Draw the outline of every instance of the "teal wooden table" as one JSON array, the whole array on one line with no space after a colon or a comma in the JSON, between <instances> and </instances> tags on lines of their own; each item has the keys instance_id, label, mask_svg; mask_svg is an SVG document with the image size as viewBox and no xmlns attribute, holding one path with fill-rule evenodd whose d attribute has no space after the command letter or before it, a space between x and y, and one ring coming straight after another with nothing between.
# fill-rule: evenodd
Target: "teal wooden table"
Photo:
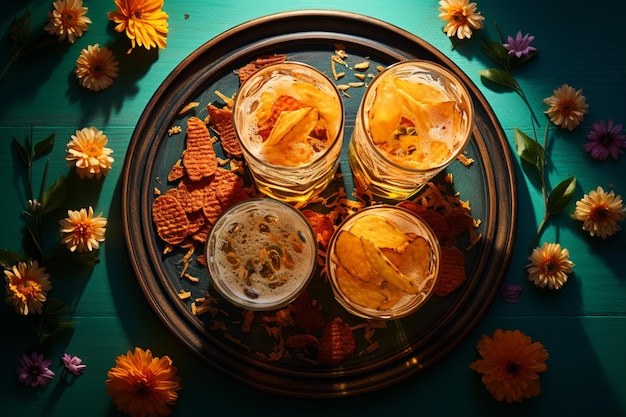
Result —
<instances>
[{"instance_id":1,"label":"teal wooden table","mask_svg":"<svg viewBox=\"0 0 626 417\"><path fill-rule=\"evenodd\" d=\"M95 94L78 86L73 71L80 50L94 43L106 45L118 38L105 14L115 8L113 1L84 1L93 24L74 45L54 45L16 63L0 83L0 190L2 194L0 248L20 251L25 226L19 217L27 201L25 172L12 143L13 137L22 142L31 135L36 142L54 133L57 141L48 159L50 182L64 174L70 178L68 203L72 208L91 205L108 219L106 238L99 251L99 265L63 270L53 277L53 296L65 300L72 314L66 318L78 324L55 337L50 354L58 380L36 391L19 384L14 370L22 354L37 343L34 333L6 302L0 306L3 337L0 346L0 415L46 416L119 415L106 392L105 379L117 356L136 346L151 350L157 356L168 355L179 369L183 387L172 415L193 415L232 412L238 415L254 414L341 415L376 416L406 412L412 414L498 416L626 416L626 278L621 263L626 254L624 231L605 240L589 236L571 216L577 200L598 186L626 196L625 159L596 161L581 148L594 121L612 119L617 123L626 123L626 47L623 41L623 21L626 5L618 0L551 2L532 0L524 2L478 1L478 8L486 19L482 34L494 39L497 25L505 35L520 32L533 34L540 55L514 73L543 127L546 123L543 100L564 83L582 89L590 108L581 125L572 132L554 128L549 147L548 180L553 185L572 175L577 177L577 188L569 205L549 222L539 242L558 242L568 250L576 267L561 290L539 289L526 279L527 248L544 213L541 193L515 153L514 130L533 132L528 110L517 94L485 84L478 71L495 65L480 51L478 39L454 49L443 32L435 0L343 1L246 1L212 2L190 0L165 2L164 10L170 15L167 47L153 54L138 49L129 57L120 56L122 70L110 89ZM266 394L227 377L196 358L175 339L155 314L142 294L130 264L121 223L121 170L130 139L141 113L163 80L184 58L212 38L241 23L273 13L311 8L349 11L378 18L424 39L456 63L481 90L504 128L515 164L519 219L513 252L502 284L522 285L523 291L516 304L497 296L485 315L456 349L435 365L399 383L367 395L328 399L300 399ZM547 372L541 374L541 394L522 403L508 404L495 401L468 365L478 358L476 343L483 334L490 335L497 329L518 329L543 345L549 353ZM65 163L65 145L76 131L92 124L107 133L115 162L107 177L88 186L71 175ZM46 22L51 2L17 1L0 5L0 62L10 57L6 32L13 18L31 9L32 28L39 30ZM58 384L59 358L65 351L83 358L87 371L69 385ZM35 163L33 178L42 178L45 162ZM57 228L54 223L49 230L53 236Z\"/></svg>"}]
</instances>

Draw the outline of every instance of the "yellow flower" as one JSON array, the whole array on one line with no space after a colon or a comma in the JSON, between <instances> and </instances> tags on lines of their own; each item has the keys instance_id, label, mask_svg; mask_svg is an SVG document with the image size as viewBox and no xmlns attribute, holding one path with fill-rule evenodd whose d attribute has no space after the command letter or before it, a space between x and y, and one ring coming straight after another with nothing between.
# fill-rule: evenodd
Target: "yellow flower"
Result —
<instances>
[{"instance_id":1,"label":"yellow flower","mask_svg":"<svg viewBox=\"0 0 626 417\"><path fill-rule=\"evenodd\" d=\"M66 159L68 166L75 166L77 174L81 179L95 177L99 179L111 169L114 159L109 155L113 152L110 148L104 147L107 143L107 137L104 133L93 126L76 131L76 134L71 136L70 142L68 142L66 152L67 152Z\"/></svg>"},{"instance_id":2,"label":"yellow flower","mask_svg":"<svg viewBox=\"0 0 626 417\"><path fill-rule=\"evenodd\" d=\"M51 290L52 286L48 279L50 276L44 267L40 267L37 260L28 263L20 262L9 270L4 270L7 287L7 293L6 302L14 306L15 310L22 315L27 315L34 312L41 314L43 302L47 300L47 292Z\"/></svg>"},{"instance_id":3,"label":"yellow flower","mask_svg":"<svg viewBox=\"0 0 626 417\"><path fill-rule=\"evenodd\" d=\"M172 410L169 406L175 403L178 398L178 392L181 388L180 379L177 375L177 369L167 355L161 358L153 357L150 350L144 351L136 346L134 354L128 351L126 355L121 355L116 358L116 366L110 369L107 374L108 380L106 380L107 390L118 410L124 413L128 413L133 417L153 417L170 415Z\"/></svg>"},{"instance_id":4,"label":"yellow flower","mask_svg":"<svg viewBox=\"0 0 626 417\"><path fill-rule=\"evenodd\" d=\"M166 39L168 32L168 14L162 10L164 0L114 0L118 11L114 12L108 12L108 18L117 24L114 29L118 32L125 32L131 43L131 49L126 53L130 53L137 46L142 46L148 50L153 47L162 48L166 48Z\"/></svg>"},{"instance_id":5,"label":"yellow flower","mask_svg":"<svg viewBox=\"0 0 626 417\"><path fill-rule=\"evenodd\" d=\"M506 400L507 403L520 402L524 399L540 395L540 383L538 373L548 370L545 362L548 358L548 353L540 342L532 342L531 338L525 335L518 330L505 330L498 329L493 333L493 338L483 335L477 344L478 352L482 358L470 364L469 368L482 374L482 381L488 390L496 400L501 401Z\"/></svg>"},{"instance_id":6,"label":"yellow flower","mask_svg":"<svg viewBox=\"0 0 626 417\"><path fill-rule=\"evenodd\" d=\"M575 265L569 258L569 251L561 246L557 243L544 243L541 248L536 247L528 258L531 261L526 266L528 274L528 279L541 288L548 286L549 289L560 289L568 278L567 274L572 273L572 269Z\"/></svg>"},{"instance_id":7,"label":"yellow flower","mask_svg":"<svg viewBox=\"0 0 626 417\"><path fill-rule=\"evenodd\" d=\"M89 45L87 49L82 49L80 56L76 59L76 66L74 72L81 86L96 92L106 89L112 85L113 79L117 77L119 70L119 63L112 51L105 46L100 48L98 43L93 45Z\"/></svg>"},{"instance_id":8,"label":"yellow flower","mask_svg":"<svg viewBox=\"0 0 626 417\"><path fill-rule=\"evenodd\" d=\"M99 248L99 243L105 241L105 235L107 219L102 217L102 213L95 217L93 209L90 205L87 211L84 207L78 211L68 210L68 217L59 221L62 237L61 242L66 245L69 250L73 252L77 250L79 252L91 251Z\"/></svg>"},{"instance_id":9,"label":"yellow flower","mask_svg":"<svg viewBox=\"0 0 626 417\"><path fill-rule=\"evenodd\" d=\"M596 190L592 190L580 200L576 202L576 208L572 216L576 220L583 221L583 230L588 231L591 236L598 236L604 239L614 234L621 229L620 225L616 222L625 220L626 214L622 201L621 196L616 196L613 191L607 193L599 185Z\"/></svg>"},{"instance_id":10,"label":"yellow flower","mask_svg":"<svg viewBox=\"0 0 626 417\"><path fill-rule=\"evenodd\" d=\"M550 107L544 113L548 115L552 123L565 129L571 131L584 119L584 115L588 112L588 105L585 96L582 95L582 89L577 90L564 83L561 87L553 91L553 95L544 99L543 102Z\"/></svg>"},{"instance_id":11,"label":"yellow flower","mask_svg":"<svg viewBox=\"0 0 626 417\"><path fill-rule=\"evenodd\" d=\"M483 28L483 23L484 17L478 12L476 2L469 3L469 0L441 0L439 3L441 7L439 9L439 18L447 22L443 29L449 38L455 35L460 39L467 38L471 38L472 34L472 29L479 29Z\"/></svg>"},{"instance_id":12,"label":"yellow flower","mask_svg":"<svg viewBox=\"0 0 626 417\"><path fill-rule=\"evenodd\" d=\"M61 41L67 38L70 43L74 43L76 39L82 36L84 32L88 30L88 24L93 23L86 15L88 8L83 6L82 0L56 0L53 4L54 9L48 13L49 23L45 25L44 29L51 35L58 35Z\"/></svg>"}]
</instances>

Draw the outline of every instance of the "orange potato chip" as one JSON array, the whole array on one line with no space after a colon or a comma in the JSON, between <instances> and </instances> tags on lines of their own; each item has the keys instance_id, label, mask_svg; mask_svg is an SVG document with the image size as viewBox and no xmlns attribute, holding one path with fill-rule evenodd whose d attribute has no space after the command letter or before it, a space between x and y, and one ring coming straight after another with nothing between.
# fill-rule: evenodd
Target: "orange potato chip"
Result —
<instances>
[{"instance_id":1,"label":"orange potato chip","mask_svg":"<svg viewBox=\"0 0 626 417\"><path fill-rule=\"evenodd\" d=\"M185 175L185 170L183 166L182 165L182 161L179 159L176 163L176 164L172 166L169 173L167 178L169 182L172 182L177 180L181 178Z\"/></svg>"},{"instance_id":2,"label":"orange potato chip","mask_svg":"<svg viewBox=\"0 0 626 417\"><path fill-rule=\"evenodd\" d=\"M206 221L207 225L212 226L215 222L217 218L223 211L220 201L219 201L216 193L214 183L204 196L204 198L202 201L202 210L204 214Z\"/></svg>"},{"instance_id":3,"label":"orange potato chip","mask_svg":"<svg viewBox=\"0 0 626 417\"><path fill-rule=\"evenodd\" d=\"M152 208L152 215L159 237L167 243L174 245L178 244L183 241L188 234L189 222L185 212L176 198L171 194L166 193L156 198L153 203Z\"/></svg>"},{"instance_id":4,"label":"orange potato chip","mask_svg":"<svg viewBox=\"0 0 626 417\"><path fill-rule=\"evenodd\" d=\"M202 210L198 210L187 214L187 218L189 222L188 234L192 234L196 232L205 225L206 222L204 214Z\"/></svg>"},{"instance_id":5,"label":"orange potato chip","mask_svg":"<svg viewBox=\"0 0 626 417\"><path fill-rule=\"evenodd\" d=\"M212 177L205 177L198 181L193 181L188 178L190 177L183 177L181 181L178 183L177 190L177 197L183 209L189 213L202 209L204 200L207 193L209 193L213 181Z\"/></svg>"},{"instance_id":6,"label":"orange potato chip","mask_svg":"<svg viewBox=\"0 0 626 417\"><path fill-rule=\"evenodd\" d=\"M243 179L232 171L221 168L218 168L215 175L214 184L216 196L223 210L225 210L238 202L251 198L243 189Z\"/></svg>"},{"instance_id":7,"label":"orange potato chip","mask_svg":"<svg viewBox=\"0 0 626 417\"><path fill-rule=\"evenodd\" d=\"M317 240L319 244L325 247L327 246L334 231L334 225L330 217L326 214L321 213L308 209L304 209L306 210L302 210L302 214L307 218L313 229Z\"/></svg>"},{"instance_id":8,"label":"orange potato chip","mask_svg":"<svg viewBox=\"0 0 626 417\"><path fill-rule=\"evenodd\" d=\"M253 61L247 64L243 67L238 70L238 74L240 82L241 83L245 82L250 76L263 67L271 64L276 63L284 62L287 58L287 56L283 54L274 54L258 58Z\"/></svg>"},{"instance_id":9,"label":"orange potato chip","mask_svg":"<svg viewBox=\"0 0 626 417\"><path fill-rule=\"evenodd\" d=\"M209 130L203 121L196 117L190 117L187 121L187 139L186 148L183 154L183 164L188 177L193 181L198 181L204 178L212 176L217 168L217 158L213 146Z\"/></svg>"},{"instance_id":10,"label":"orange potato chip","mask_svg":"<svg viewBox=\"0 0 626 417\"><path fill-rule=\"evenodd\" d=\"M225 152L236 157L242 155L242 150L239 143L234 126L232 110L228 108L218 108L213 105L208 105L207 108L212 125L219 135L221 144Z\"/></svg>"},{"instance_id":11,"label":"orange potato chip","mask_svg":"<svg viewBox=\"0 0 626 417\"><path fill-rule=\"evenodd\" d=\"M438 278L434 288L434 293L440 297L445 297L462 285L467 279L465 268L465 261L462 251L455 246L441 246L441 259Z\"/></svg>"}]
</instances>

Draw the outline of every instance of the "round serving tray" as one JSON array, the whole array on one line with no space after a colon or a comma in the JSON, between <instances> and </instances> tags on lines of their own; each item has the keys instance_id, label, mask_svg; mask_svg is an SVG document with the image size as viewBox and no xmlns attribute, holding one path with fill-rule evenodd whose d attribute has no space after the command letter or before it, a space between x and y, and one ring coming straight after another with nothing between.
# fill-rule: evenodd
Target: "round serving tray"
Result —
<instances>
[{"instance_id":1,"label":"round serving tray","mask_svg":"<svg viewBox=\"0 0 626 417\"><path fill-rule=\"evenodd\" d=\"M140 286L153 310L175 337L199 358L230 377L260 390L284 396L318 398L363 394L394 384L435 364L455 348L481 319L497 294L511 255L517 218L514 169L507 140L491 108L476 86L450 59L420 38L388 23L367 16L335 11L307 10L282 13L259 18L234 27L204 44L177 66L156 91L139 120L127 151L122 178L122 217L126 242L132 265ZM220 302L215 314L193 315L189 300L180 300L179 290L191 291L194 299L211 292L207 270L193 262L188 272L200 280L194 283L181 277L182 250L166 254L152 222L151 209L156 189L163 191L176 185L167 184L166 177L172 165L180 158L185 145L184 134L171 136L167 132L174 125L184 126L187 117L206 117L206 104L219 101L216 90L228 96L235 93L239 84L236 70L261 56L278 53L314 66L331 76L331 57L336 49L344 49L351 64L368 60L374 73L377 65L385 66L403 59L425 59L441 64L456 74L469 88L475 107L475 129L466 153L475 162L467 167L455 161L445 172L453 175L455 191L471 203L472 216L481 221L479 228L482 238L472 249L465 251L467 282L447 297L432 297L417 315L386 323L386 327L374 331L376 349L365 349L359 328L363 321L345 312L332 297L328 284L320 277L309 289L320 302L327 321L338 316L356 329L357 354L335 366L325 367L292 354L275 356L276 338L268 335L268 321L258 312L251 330L242 330L243 311ZM347 188L351 180L346 151L363 88L350 88L344 100L346 115L345 140L340 168ZM200 102L200 106L181 115L179 111L192 102ZM346 68L346 79L338 82L359 81L349 78L354 71ZM195 255L202 254L200 244Z\"/></svg>"}]
</instances>

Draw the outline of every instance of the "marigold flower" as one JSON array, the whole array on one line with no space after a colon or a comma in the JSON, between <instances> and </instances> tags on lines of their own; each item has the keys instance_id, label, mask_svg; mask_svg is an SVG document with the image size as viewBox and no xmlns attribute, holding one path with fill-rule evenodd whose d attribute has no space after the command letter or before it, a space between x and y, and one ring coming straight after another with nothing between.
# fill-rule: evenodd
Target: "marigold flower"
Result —
<instances>
[{"instance_id":1,"label":"marigold flower","mask_svg":"<svg viewBox=\"0 0 626 417\"><path fill-rule=\"evenodd\" d=\"M544 113L548 115L552 123L565 129L571 131L584 119L584 115L588 112L588 105L585 96L582 95L582 89L577 90L564 83L561 87L553 91L553 95L544 99L543 102L550 107Z\"/></svg>"},{"instance_id":2,"label":"marigold flower","mask_svg":"<svg viewBox=\"0 0 626 417\"><path fill-rule=\"evenodd\" d=\"M82 363L82 359L76 356L72 356L65 352L61 358L61 359L65 369L72 374L78 376L83 373L86 369L86 365Z\"/></svg>"},{"instance_id":3,"label":"marigold flower","mask_svg":"<svg viewBox=\"0 0 626 417\"><path fill-rule=\"evenodd\" d=\"M626 135L620 134L623 127L622 123L614 126L611 118L606 124L603 120L594 123L587 137L591 141L583 145L583 149L588 152L594 158L603 161L610 155L616 160L623 154L622 148L626 148Z\"/></svg>"},{"instance_id":4,"label":"marigold flower","mask_svg":"<svg viewBox=\"0 0 626 417\"><path fill-rule=\"evenodd\" d=\"M60 42L66 38L70 43L74 43L76 39L82 36L84 32L88 30L88 24L93 23L86 15L88 8L83 6L82 0L55 0L53 4L54 9L48 13L49 23L46 24L44 28L51 35L58 35Z\"/></svg>"},{"instance_id":5,"label":"marigold flower","mask_svg":"<svg viewBox=\"0 0 626 417\"><path fill-rule=\"evenodd\" d=\"M621 229L620 225L616 222L625 220L626 214L621 197L613 192L606 193L599 185L596 190L592 190L580 200L576 202L576 208L572 215L573 218L583 222L583 230L588 231L591 236L598 236L604 239L614 234Z\"/></svg>"},{"instance_id":6,"label":"marigold flower","mask_svg":"<svg viewBox=\"0 0 626 417\"><path fill-rule=\"evenodd\" d=\"M118 11L114 12L108 12L108 18L112 21L116 23L115 30L120 33L125 32L131 43L131 49L126 53L130 53L137 46L143 47L149 50L153 47L161 48L162 49L166 47L166 39L168 32L168 14L162 10L164 0L114 0Z\"/></svg>"},{"instance_id":7,"label":"marigold flower","mask_svg":"<svg viewBox=\"0 0 626 417\"><path fill-rule=\"evenodd\" d=\"M46 271L46 267L40 267L38 261L34 260L27 263L21 262L13 266L11 270L4 270L7 287L7 293L6 302L14 306L15 311L23 315L27 315L30 313L42 314L42 305L47 299L47 292L51 290L52 286L49 280L50 276Z\"/></svg>"},{"instance_id":8,"label":"marigold flower","mask_svg":"<svg viewBox=\"0 0 626 417\"><path fill-rule=\"evenodd\" d=\"M102 217L102 213L95 217L93 209L90 205L87 211L84 207L78 211L68 210L68 217L59 221L62 237L61 241L72 252L76 251L80 252L91 251L99 248L99 243L105 241L105 235L107 219Z\"/></svg>"},{"instance_id":9,"label":"marigold flower","mask_svg":"<svg viewBox=\"0 0 626 417\"><path fill-rule=\"evenodd\" d=\"M68 142L66 150L67 154L65 158L68 166L75 166L77 174L81 179L87 178L90 179L94 177L98 179L107 174L111 168L114 160L110 155L113 151L109 148L105 147L108 139L106 135L95 127L91 126L76 131L76 134L71 136L70 142Z\"/></svg>"},{"instance_id":10,"label":"marigold flower","mask_svg":"<svg viewBox=\"0 0 626 417\"><path fill-rule=\"evenodd\" d=\"M470 369L482 374L482 381L493 397L498 401L504 400L508 403L520 402L527 398L535 397L540 394L539 372L543 372L547 370L545 362L548 358L548 353L540 342L532 342L531 338L527 336L518 330L507 330L497 329L491 337L483 335L477 343L478 352L482 358L470 364Z\"/></svg>"},{"instance_id":11,"label":"marigold flower","mask_svg":"<svg viewBox=\"0 0 626 417\"><path fill-rule=\"evenodd\" d=\"M518 58L528 54L532 51L536 51L536 48L535 48L529 44L536 38L528 34L522 36L522 32L519 30L515 38L508 36L507 38L507 42L502 45L508 50L508 55L514 55Z\"/></svg>"},{"instance_id":12,"label":"marigold flower","mask_svg":"<svg viewBox=\"0 0 626 417\"><path fill-rule=\"evenodd\" d=\"M528 275L528 279L541 288L547 287L550 289L560 289L568 279L567 274L572 273L572 269L575 265L569 258L569 251L557 243L548 243L544 242L542 246L534 249L528 259L531 262L526 265Z\"/></svg>"},{"instance_id":13,"label":"marigold flower","mask_svg":"<svg viewBox=\"0 0 626 417\"><path fill-rule=\"evenodd\" d=\"M116 366L110 369L107 374L107 393L112 399L119 412L129 413L132 417L148 417L165 416L171 414L170 405L174 404L178 398L178 392L181 388L180 379L177 375L177 370L168 356L153 358L151 351L136 347L134 353L128 351L126 355L121 355L116 358Z\"/></svg>"},{"instance_id":14,"label":"marigold flower","mask_svg":"<svg viewBox=\"0 0 626 417\"><path fill-rule=\"evenodd\" d=\"M443 29L449 38L456 35L459 39L471 38L472 34L472 29L479 29L483 28L483 23L484 17L477 10L477 5L475 2L469 3L469 0L441 0L439 10L439 18L447 22Z\"/></svg>"},{"instance_id":15,"label":"marigold flower","mask_svg":"<svg viewBox=\"0 0 626 417\"><path fill-rule=\"evenodd\" d=\"M16 372L18 375L18 380L31 388L35 388L49 384L52 379L54 378L55 374L49 367L52 363L52 361L44 358L44 355L33 352L29 355L24 353L20 361L20 366L16 368Z\"/></svg>"},{"instance_id":16,"label":"marigold flower","mask_svg":"<svg viewBox=\"0 0 626 417\"><path fill-rule=\"evenodd\" d=\"M97 44L87 46L87 49L82 49L80 56L76 59L76 66L74 72L81 86L88 89L96 92L109 88L113 82L113 78L117 77L119 70L119 63L112 51L105 46L101 47Z\"/></svg>"}]
</instances>

